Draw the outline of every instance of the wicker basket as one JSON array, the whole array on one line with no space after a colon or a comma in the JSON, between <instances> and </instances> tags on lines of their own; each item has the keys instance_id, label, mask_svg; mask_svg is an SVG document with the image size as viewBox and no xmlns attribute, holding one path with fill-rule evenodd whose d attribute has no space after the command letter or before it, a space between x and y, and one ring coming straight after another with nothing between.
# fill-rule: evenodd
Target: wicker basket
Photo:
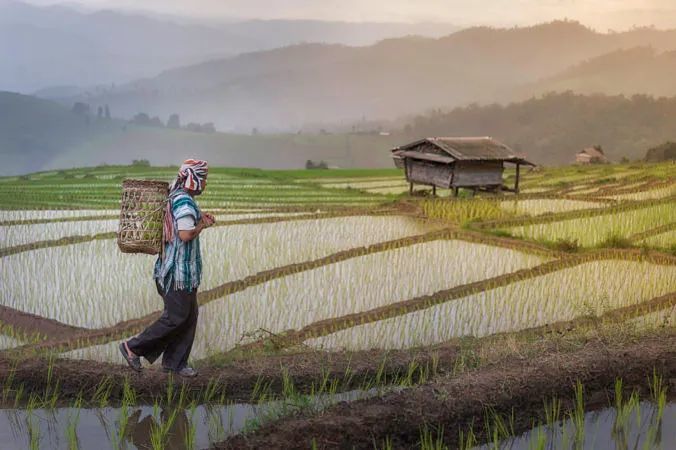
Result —
<instances>
[{"instance_id":1,"label":"wicker basket","mask_svg":"<svg viewBox=\"0 0 676 450\"><path fill-rule=\"evenodd\" d=\"M158 254L162 250L163 232L163 223L168 193L168 183L159 181L131 180L124 180L122 185L121 213L118 234L118 246L123 253L135 253Z\"/></svg>"}]
</instances>

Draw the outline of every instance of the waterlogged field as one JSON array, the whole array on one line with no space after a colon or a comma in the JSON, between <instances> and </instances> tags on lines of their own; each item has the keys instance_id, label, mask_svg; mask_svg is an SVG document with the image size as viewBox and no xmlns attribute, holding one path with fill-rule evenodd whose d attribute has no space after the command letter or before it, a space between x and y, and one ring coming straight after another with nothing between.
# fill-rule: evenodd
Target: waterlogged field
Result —
<instances>
[{"instance_id":1,"label":"waterlogged field","mask_svg":"<svg viewBox=\"0 0 676 450\"><path fill-rule=\"evenodd\" d=\"M672 249L676 247L676 230L666 232L657 234L644 239L639 242L642 244L650 247L654 247L666 249Z\"/></svg>"},{"instance_id":2,"label":"waterlogged field","mask_svg":"<svg viewBox=\"0 0 676 450\"><path fill-rule=\"evenodd\" d=\"M394 349L436 344L455 337L468 336L478 337L570 320L580 316L591 315L599 316L608 311L636 304L676 290L676 267L626 261L596 261L493 289L488 289L480 293L443 303L433 307L394 318L359 326L327 336L309 340L305 344L319 348L360 350L371 348Z\"/></svg>"},{"instance_id":3,"label":"waterlogged field","mask_svg":"<svg viewBox=\"0 0 676 450\"><path fill-rule=\"evenodd\" d=\"M168 398L143 407L126 380L110 381L109 375L132 373L100 363L124 364L117 347L121 339L153 321L163 306L152 279L155 256L121 254L115 240L121 181L126 178L172 180L176 168L104 167L50 172L0 179L0 251L0 355L15 365L23 354L44 357L47 384L63 373L63 366L51 376L54 360L68 368L87 359L87 373L101 373L100 383L76 399L72 386L60 399L53 384L25 393L31 386L4 380L1 399L26 426L13 427L13 441L33 448L48 445L58 436L68 436L57 444L70 449L97 413L103 428L97 430L100 442L123 443L131 410L140 409L153 440L147 448L196 448L196 442L209 446L227 438L225 431L255 433L261 424L290 414L307 413L313 397L302 397L285 366L257 370L270 362L258 354L291 351L280 357L313 381L311 392L317 394L353 389L350 362L330 379L327 366L313 362L317 355L336 361L357 358L356 368L374 374L353 399L375 387L398 383L412 389L432 378L438 364L460 376L467 359L431 360L385 371L378 355L397 349L399 359L413 348L438 345L449 350L469 336L478 342L494 339L502 354L551 336L537 328L552 325L559 339L583 339L575 331L599 317L634 333L673 329L676 318L676 236L671 226L676 222L673 164L554 168L523 173L523 196L461 193L461 199L450 198L444 189L434 199L426 186L411 198L400 170L263 171L251 169L211 169L207 192L197 200L203 210L215 214L220 225L200 236L204 268L197 333L190 362L213 378L182 394L153 368L151 374L133 377ZM246 405L246 423L225 425L222 413L209 415L209 410L231 411L226 395L241 386L254 403L268 403L276 395L285 407L272 413ZM160 404L197 393L193 404L178 400L179 407L188 417L183 430L174 433L171 408L160 414ZM72 406L51 415L59 418L40 433L40 414L55 410L55 399ZM106 396L121 389L122 409L107 409ZM418 427L407 442L433 442ZM84 400L100 410L77 416ZM254 372L250 385L238 372ZM220 406L209 406L220 388ZM387 436L375 436L377 442L387 448ZM235 370L237 382L225 388ZM506 171L506 181L513 182L513 171ZM42 366L32 362L31 370L40 372Z\"/></svg>"},{"instance_id":4,"label":"waterlogged field","mask_svg":"<svg viewBox=\"0 0 676 450\"><path fill-rule=\"evenodd\" d=\"M533 240L548 241L555 241L560 240L575 241L582 246L595 246L615 237L628 238L634 234L641 233L676 221L676 201L637 209L633 209L590 217L577 218L545 223L536 223L504 230L513 235Z\"/></svg>"},{"instance_id":5,"label":"waterlogged field","mask_svg":"<svg viewBox=\"0 0 676 450\"><path fill-rule=\"evenodd\" d=\"M354 258L276 279L210 302L201 308L197 336L192 355L197 359L230 350L248 336L269 333L280 333L286 330L299 328L314 322L381 307L422 295L538 265L547 259L542 257L511 250L466 242L440 240ZM115 346L98 346L83 352L96 359L119 361ZM441 261L447 264L419 265L420 261ZM452 272L447 267L456 267Z\"/></svg>"},{"instance_id":6,"label":"waterlogged field","mask_svg":"<svg viewBox=\"0 0 676 450\"><path fill-rule=\"evenodd\" d=\"M8 247L26 244L42 240L55 240L71 236L93 235L96 234L116 231L119 224L119 219L117 220L111 220L71 222L62 222L21 225L0 226L0 248Z\"/></svg>"},{"instance_id":7,"label":"waterlogged field","mask_svg":"<svg viewBox=\"0 0 676 450\"><path fill-rule=\"evenodd\" d=\"M0 294L0 304L76 326L88 328L99 328L144 315L161 309L161 300L152 281L152 269L156 258L148 255L129 255L120 253L114 238L83 243L39 249L7 256L3 260L0 273L6 287ZM229 281L234 281L265 270L324 257L342 250L424 233L434 228L421 221L404 217L356 217L228 226L213 228L202 236L204 267L202 289L209 289ZM98 281L95 285L90 282L94 279Z\"/></svg>"},{"instance_id":8,"label":"waterlogged field","mask_svg":"<svg viewBox=\"0 0 676 450\"><path fill-rule=\"evenodd\" d=\"M665 186L633 193L618 194L606 197L608 198L620 201L639 201L664 198L674 196L676 196L676 181Z\"/></svg>"},{"instance_id":9,"label":"waterlogged field","mask_svg":"<svg viewBox=\"0 0 676 450\"><path fill-rule=\"evenodd\" d=\"M528 215L535 216L550 213L556 213L586 209L600 208L608 205L599 202L572 200L560 199L533 199L531 200L513 200L500 202L500 208L515 215Z\"/></svg>"},{"instance_id":10,"label":"waterlogged field","mask_svg":"<svg viewBox=\"0 0 676 450\"><path fill-rule=\"evenodd\" d=\"M119 209L109 210L100 210L97 209L93 210L0 210L0 222L19 221L44 220L72 218L102 216L115 216L119 215Z\"/></svg>"}]
</instances>

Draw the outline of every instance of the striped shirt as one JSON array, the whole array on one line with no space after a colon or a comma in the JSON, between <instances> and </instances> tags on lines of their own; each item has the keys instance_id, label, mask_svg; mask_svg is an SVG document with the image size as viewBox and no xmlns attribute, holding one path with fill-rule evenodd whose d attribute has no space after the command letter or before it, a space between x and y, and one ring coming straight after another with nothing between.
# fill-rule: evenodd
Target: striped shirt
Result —
<instances>
[{"instance_id":1,"label":"striped shirt","mask_svg":"<svg viewBox=\"0 0 676 450\"><path fill-rule=\"evenodd\" d=\"M174 223L174 235L170 241L165 244L164 255L160 255L155 265L154 277L165 293L171 290L184 290L191 291L198 288L201 280L202 270L202 262L200 250L199 237L187 242L182 241L178 235L178 227L176 222L181 218L192 217L197 224L201 219L201 213L194 199L183 189L178 189L170 195L171 206Z\"/></svg>"}]
</instances>

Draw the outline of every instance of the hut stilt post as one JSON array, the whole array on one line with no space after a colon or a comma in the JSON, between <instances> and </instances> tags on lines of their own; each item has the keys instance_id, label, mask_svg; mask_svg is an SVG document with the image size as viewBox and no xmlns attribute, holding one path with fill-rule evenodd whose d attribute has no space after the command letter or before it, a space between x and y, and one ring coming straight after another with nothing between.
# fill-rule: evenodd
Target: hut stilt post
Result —
<instances>
[{"instance_id":1,"label":"hut stilt post","mask_svg":"<svg viewBox=\"0 0 676 450\"><path fill-rule=\"evenodd\" d=\"M519 192L519 187L520 169L520 165L518 162L516 165L516 175L514 191L518 194Z\"/></svg>"},{"instance_id":2,"label":"hut stilt post","mask_svg":"<svg viewBox=\"0 0 676 450\"><path fill-rule=\"evenodd\" d=\"M436 185L433 185L432 188L432 194L435 198L436 196Z\"/></svg>"},{"instance_id":3,"label":"hut stilt post","mask_svg":"<svg viewBox=\"0 0 676 450\"><path fill-rule=\"evenodd\" d=\"M409 189L409 195L412 195L413 193L413 182L408 183L410 184Z\"/></svg>"},{"instance_id":4,"label":"hut stilt post","mask_svg":"<svg viewBox=\"0 0 676 450\"><path fill-rule=\"evenodd\" d=\"M454 197L458 197L459 193L459 189L458 187L454 187L453 190Z\"/></svg>"}]
</instances>

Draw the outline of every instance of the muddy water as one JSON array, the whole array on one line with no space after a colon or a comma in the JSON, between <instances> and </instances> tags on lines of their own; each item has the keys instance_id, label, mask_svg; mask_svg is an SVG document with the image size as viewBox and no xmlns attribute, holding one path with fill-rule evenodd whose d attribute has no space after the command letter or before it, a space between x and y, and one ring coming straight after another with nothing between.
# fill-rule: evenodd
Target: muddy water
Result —
<instances>
[{"instance_id":1,"label":"muddy water","mask_svg":"<svg viewBox=\"0 0 676 450\"><path fill-rule=\"evenodd\" d=\"M658 421L656 404L648 402L642 402L632 410L623 424L617 422L617 410L613 407L585 413L583 439L576 441L576 428L571 420L564 420L551 425L537 427L517 437L501 442L498 448L502 450L562 449L611 450L643 449L650 450L676 450L676 402L667 403L662 416ZM474 450L496 449L493 443L474 448Z\"/></svg>"},{"instance_id":2,"label":"muddy water","mask_svg":"<svg viewBox=\"0 0 676 450\"><path fill-rule=\"evenodd\" d=\"M41 449L68 450L73 448L102 450L109 449L153 449L152 438L153 430L168 422L173 410L141 406L133 406L126 408L89 408L77 409L71 408L37 409L30 411L23 409L0 409L0 448L22 449L37 448ZM258 423L275 417L279 414L292 412L297 406L275 402L259 404L201 405L193 409L179 409L168 427L167 439L164 448L173 450L178 449L207 448L231 435L250 429ZM350 401L375 395L376 390L366 392L355 391L328 396L309 398L304 405L318 411L340 401ZM187 437L191 432L195 434L192 445L187 443ZM69 428L73 428L76 432L69 435ZM31 441L38 445L31 448ZM76 441L78 446L71 446ZM126 421L126 426L121 425Z\"/></svg>"}]
</instances>

